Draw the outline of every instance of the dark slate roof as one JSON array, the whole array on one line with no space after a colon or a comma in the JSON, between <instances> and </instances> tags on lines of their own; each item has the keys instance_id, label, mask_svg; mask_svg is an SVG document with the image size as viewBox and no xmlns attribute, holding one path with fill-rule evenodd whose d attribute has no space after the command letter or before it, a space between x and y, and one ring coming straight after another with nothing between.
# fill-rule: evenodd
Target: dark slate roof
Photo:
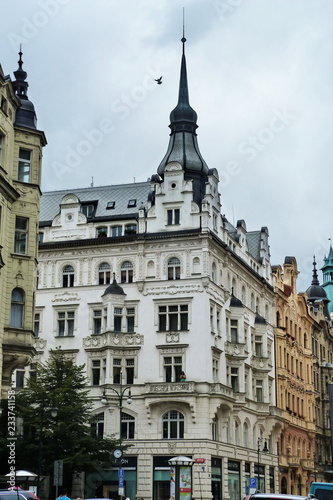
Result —
<instances>
[{"instance_id":1,"label":"dark slate roof","mask_svg":"<svg viewBox=\"0 0 333 500\"><path fill-rule=\"evenodd\" d=\"M103 295L101 296L109 295L107 294L120 295L126 295L126 294L121 286L117 284L116 279L114 278L112 283L107 287Z\"/></svg>"},{"instance_id":2,"label":"dark slate roof","mask_svg":"<svg viewBox=\"0 0 333 500\"><path fill-rule=\"evenodd\" d=\"M254 231L246 233L246 237L248 246L249 253L259 262L260 262L260 247L261 231Z\"/></svg>"},{"instance_id":3,"label":"dark slate roof","mask_svg":"<svg viewBox=\"0 0 333 500\"><path fill-rule=\"evenodd\" d=\"M96 212L94 218L101 218L117 216L135 216L138 212L140 205L148 206L148 196L151 191L151 185L149 181L146 182L116 185L71 189L47 192L43 193L41 200L41 205L40 222L52 221L55 216L60 212L60 204L64 196L71 193L77 196L80 202L98 202ZM136 206L132 207L128 207L128 202L132 199L136 199ZM115 209L107 209L107 203L115 201Z\"/></svg>"}]
</instances>

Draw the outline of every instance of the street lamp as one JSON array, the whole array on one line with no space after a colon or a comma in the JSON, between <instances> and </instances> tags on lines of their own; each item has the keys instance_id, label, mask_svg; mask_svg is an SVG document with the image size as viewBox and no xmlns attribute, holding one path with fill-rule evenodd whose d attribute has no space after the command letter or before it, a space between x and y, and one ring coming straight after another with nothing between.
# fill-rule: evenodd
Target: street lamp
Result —
<instances>
[{"instance_id":1,"label":"street lamp","mask_svg":"<svg viewBox=\"0 0 333 500\"><path fill-rule=\"evenodd\" d=\"M126 401L129 406L132 402L131 393L131 388L127 386L123 388L122 381L122 371L120 371L120 386L119 391L115 389L112 387L108 387L108 390L109 389L115 393L118 398L119 414L119 441L120 447L121 449L122 435L122 416L123 402L123 398L127 390L128 392L128 396ZM105 387L101 398L101 403L105 405L108 404L108 400L106 394Z\"/></svg>"},{"instance_id":2,"label":"street lamp","mask_svg":"<svg viewBox=\"0 0 333 500\"><path fill-rule=\"evenodd\" d=\"M41 399L40 416L40 424L38 444L38 455L37 478L37 495L39 498L40 494L41 470L42 467L43 443L44 417L45 409L46 394L44 392ZM50 414L52 418L56 418L58 414L58 409L55 401L55 397L53 397L53 401L52 405L49 409Z\"/></svg>"},{"instance_id":3,"label":"street lamp","mask_svg":"<svg viewBox=\"0 0 333 500\"><path fill-rule=\"evenodd\" d=\"M257 490L261 489L259 488L260 482L259 484L260 478L260 453L261 451L265 453L269 452L267 441L260 437L258 439L258 444L257 451L258 455L257 468ZM264 442L264 446L262 450L261 449L261 444L263 440ZM264 491L265 489L265 480L264 482Z\"/></svg>"}]
</instances>

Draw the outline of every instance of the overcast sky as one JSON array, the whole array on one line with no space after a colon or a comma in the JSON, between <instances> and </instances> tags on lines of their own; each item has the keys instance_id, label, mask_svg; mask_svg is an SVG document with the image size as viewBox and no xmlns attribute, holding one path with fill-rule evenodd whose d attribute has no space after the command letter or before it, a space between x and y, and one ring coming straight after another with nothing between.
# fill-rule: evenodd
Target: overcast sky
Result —
<instances>
[{"instance_id":1,"label":"overcast sky","mask_svg":"<svg viewBox=\"0 0 333 500\"><path fill-rule=\"evenodd\" d=\"M257 230L264 226L269 228L272 264L283 264L286 255L296 256L300 273L297 290L304 291L311 283L313 254L321 268L332 237L333 83L333 0L15 0L2 7L0 23L1 42L0 59L5 75L17 70L19 44L22 43L24 67L28 74L29 97L35 105L39 129L44 130L48 141L43 158L43 191L81 187L94 186L144 181L154 174L167 149L169 137L169 114L177 103L181 50L183 6L185 11L186 55L191 106L198 112L198 141L201 152L209 167L219 170L222 211L232 223L244 218L248 230ZM154 79L162 76L163 85L157 85Z\"/></svg>"}]
</instances>

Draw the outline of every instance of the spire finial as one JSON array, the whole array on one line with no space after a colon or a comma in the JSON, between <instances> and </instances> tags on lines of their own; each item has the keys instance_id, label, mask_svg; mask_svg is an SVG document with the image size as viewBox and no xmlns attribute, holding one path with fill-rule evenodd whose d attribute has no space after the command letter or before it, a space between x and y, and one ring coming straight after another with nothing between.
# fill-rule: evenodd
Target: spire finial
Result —
<instances>
[{"instance_id":1,"label":"spire finial","mask_svg":"<svg viewBox=\"0 0 333 500\"><path fill-rule=\"evenodd\" d=\"M181 40L183 45L183 54L185 54L185 44L186 40L185 35L185 9L183 6L183 36Z\"/></svg>"},{"instance_id":2,"label":"spire finial","mask_svg":"<svg viewBox=\"0 0 333 500\"><path fill-rule=\"evenodd\" d=\"M319 285L319 282L317 273L316 264L315 255L312 257L314 258L313 265L313 274L312 285Z\"/></svg>"}]
</instances>

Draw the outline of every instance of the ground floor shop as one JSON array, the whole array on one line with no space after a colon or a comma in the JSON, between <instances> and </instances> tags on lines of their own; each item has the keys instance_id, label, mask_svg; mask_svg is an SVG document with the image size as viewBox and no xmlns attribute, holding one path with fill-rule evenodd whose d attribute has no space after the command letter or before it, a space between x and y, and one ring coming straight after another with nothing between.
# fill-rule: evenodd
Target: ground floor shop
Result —
<instances>
[{"instance_id":1,"label":"ground floor shop","mask_svg":"<svg viewBox=\"0 0 333 500\"><path fill-rule=\"evenodd\" d=\"M242 500L249 492L251 482L255 481L262 492L278 492L278 475L277 456L265 456L266 463L259 464L253 460L240 460L219 456L200 457L186 452L186 456L194 460L193 466L180 472L181 480L186 487L175 491L173 472L168 461L176 455L146 454L124 457L120 461L101 471L88 474L85 480L85 498L109 498L113 500L121 500L121 498L152 500L169 500L173 495L178 500L186 500L187 496L193 500Z\"/></svg>"}]
</instances>

